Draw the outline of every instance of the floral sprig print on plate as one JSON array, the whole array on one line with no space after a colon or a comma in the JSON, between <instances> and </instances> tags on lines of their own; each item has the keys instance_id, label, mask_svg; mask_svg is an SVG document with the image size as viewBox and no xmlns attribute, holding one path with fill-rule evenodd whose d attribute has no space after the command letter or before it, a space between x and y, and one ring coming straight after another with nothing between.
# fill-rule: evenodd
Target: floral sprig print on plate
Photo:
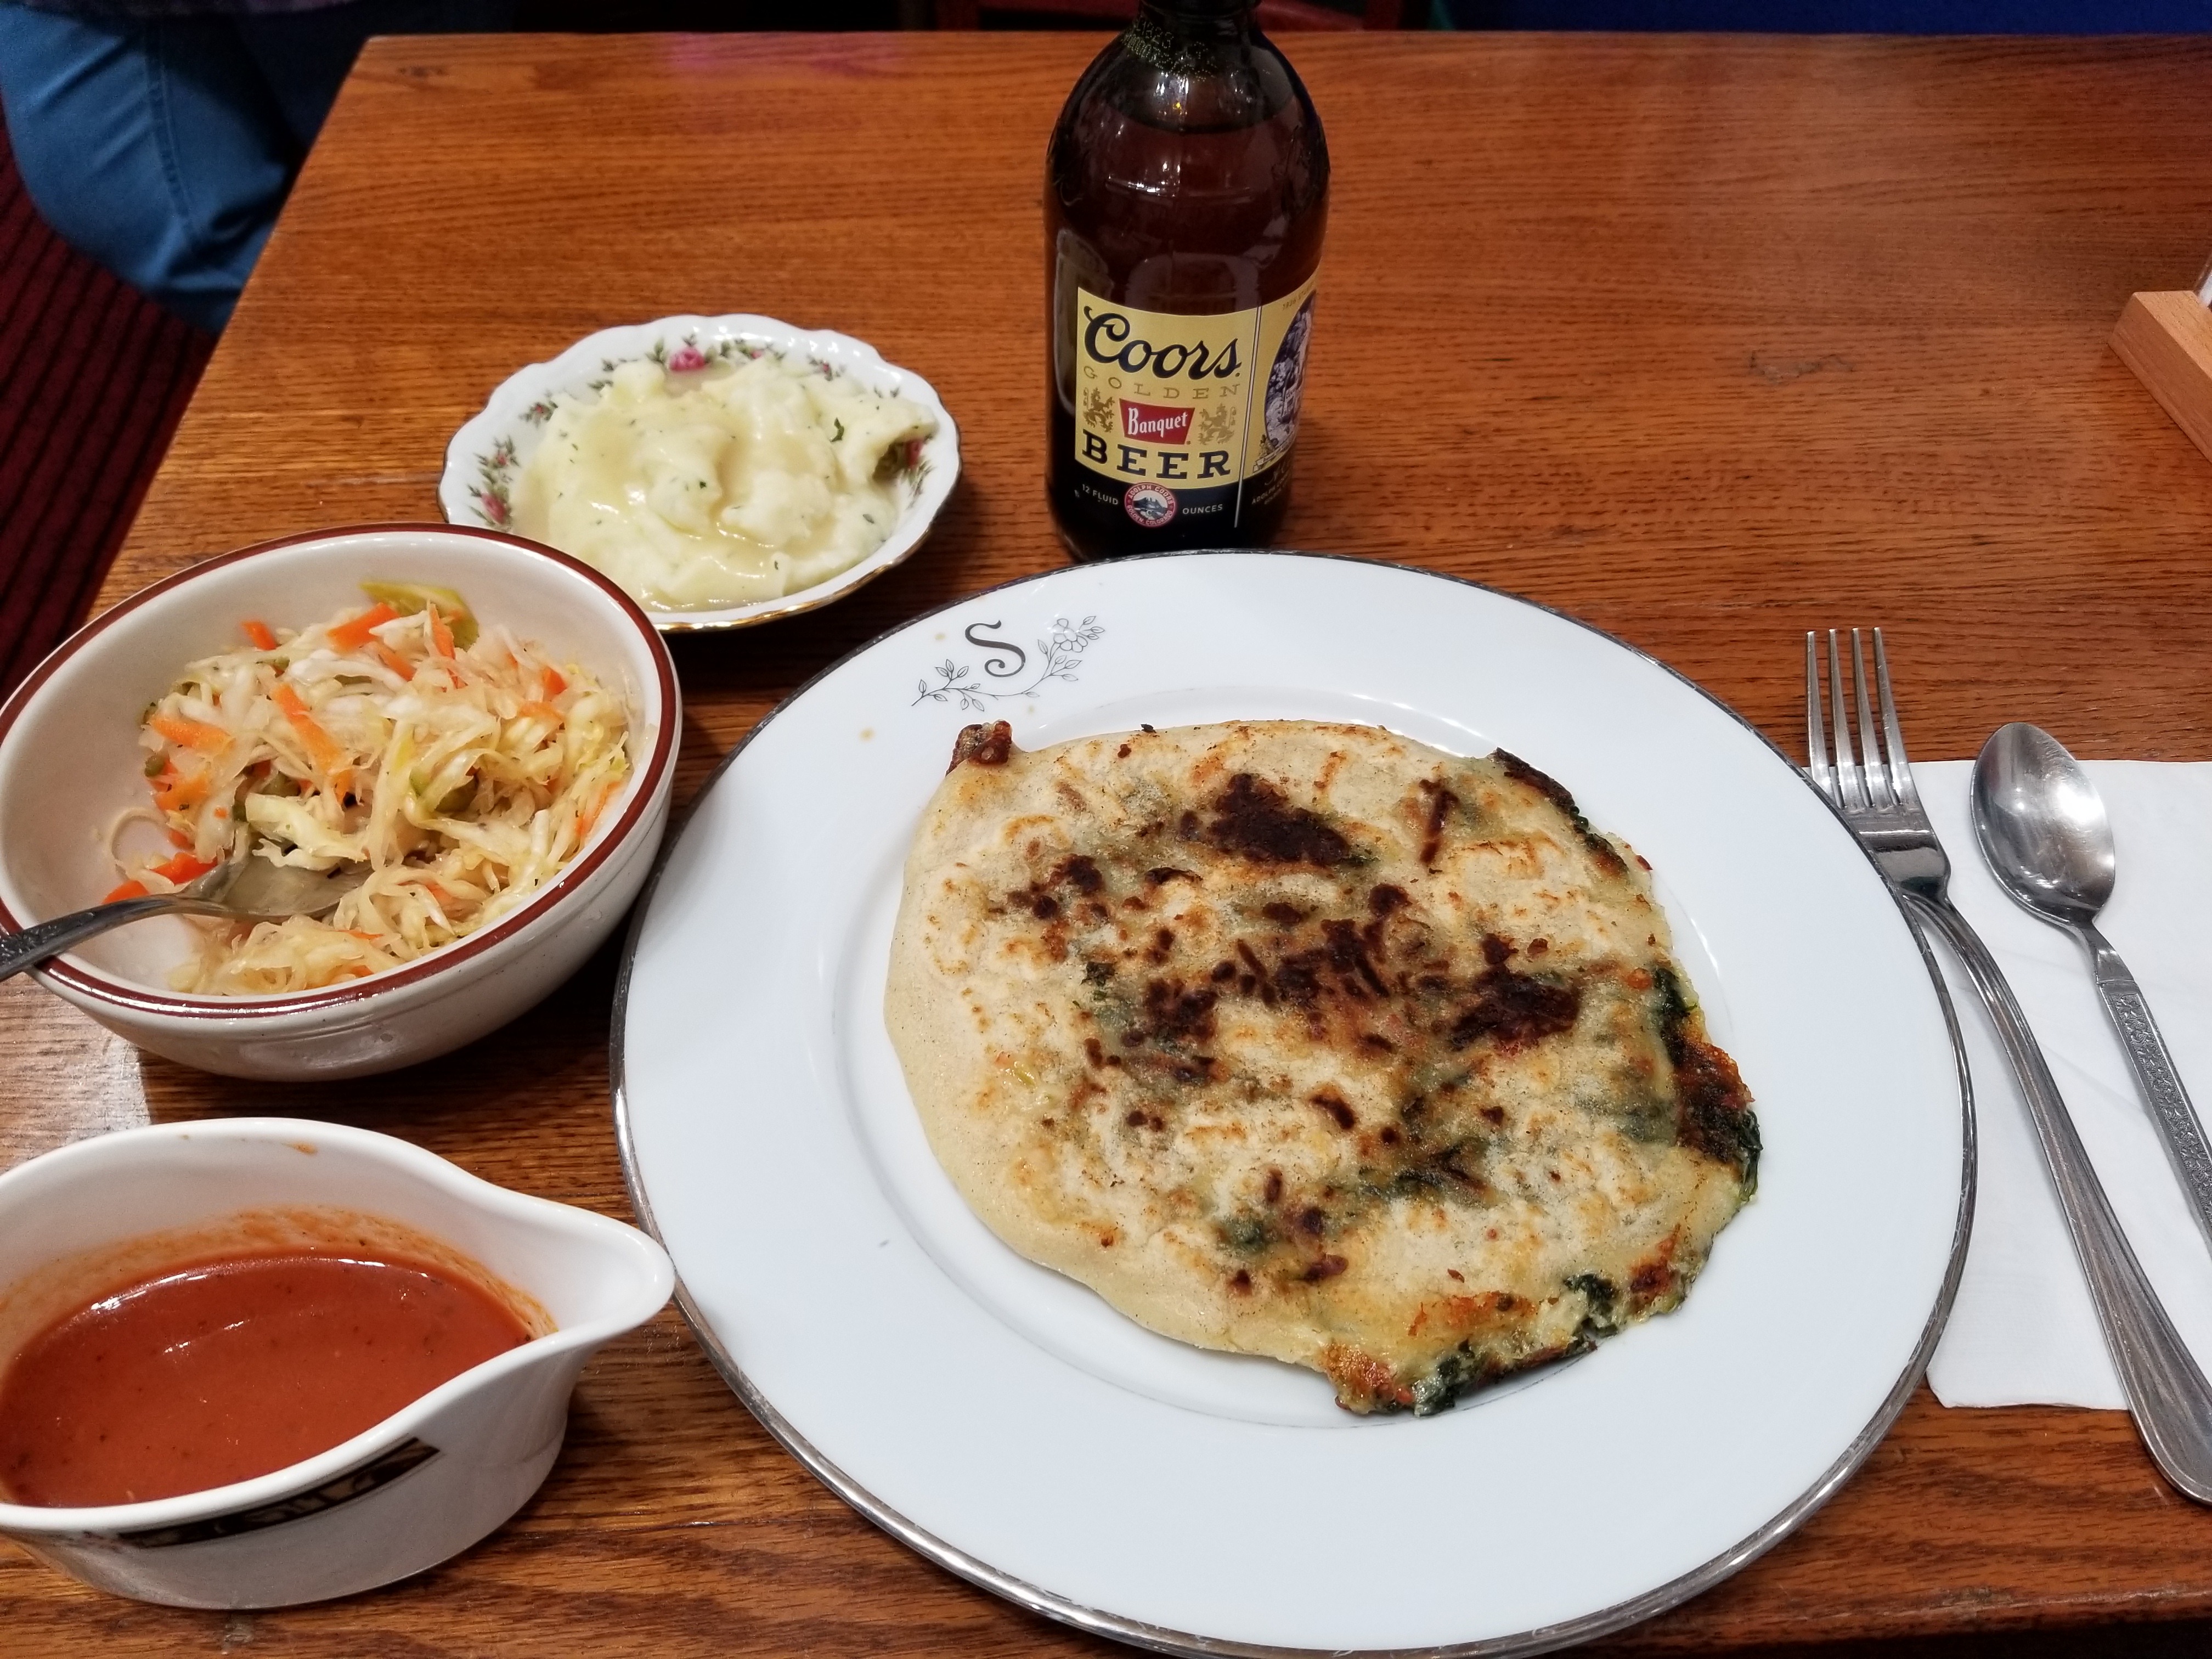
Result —
<instances>
[{"instance_id":1,"label":"floral sprig print on plate","mask_svg":"<svg viewBox=\"0 0 2212 1659\"><path fill-rule=\"evenodd\" d=\"M584 390L603 390L615 369L630 361L652 361L672 374L696 373L740 357L748 361L771 355L771 347L737 337L725 337L701 344L695 331L673 345L665 339L659 340L636 358L602 359L600 375L585 383ZM555 406L553 396L535 400L522 411L520 419L539 426L550 418ZM834 378L838 371L811 357L810 365L821 370L826 378Z\"/></svg>"},{"instance_id":2,"label":"floral sprig print on plate","mask_svg":"<svg viewBox=\"0 0 2212 1659\"><path fill-rule=\"evenodd\" d=\"M903 460L892 476L907 489L907 502L910 505L920 500L925 482L931 473L933 465L922 456L927 440L919 438L907 440L902 447Z\"/></svg>"},{"instance_id":3,"label":"floral sprig print on plate","mask_svg":"<svg viewBox=\"0 0 2212 1659\"><path fill-rule=\"evenodd\" d=\"M734 337L720 337L701 347L695 331L686 335L680 345L672 349L665 341L657 341L645 356L671 373L695 373L729 361L735 356L750 361L769 354L769 347ZM617 365L609 362L605 366L610 371Z\"/></svg>"},{"instance_id":4,"label":"floral sprig print on plate","mask_svg":"<svg viewBox=\"0 0 2212 1659\"><path fill-rule=\"evenodd\" d=\"M917 680L917 696L909 706L918 706L925 701L950 705L956 702L962 711L984 711L991 702L1033 696L1051 681L1076 682L1084 652L1106 631L1093 614L1075 623L1064 617L1053 618L1049 636L1035 641L1033 652L999 635L1004 625L997 621L974 623L963 630L963 638L984 653L980 677L972 665L958 665L950 657L931 671L937 683L927 678ZM988 682L1024 682L1000 690Z\"/></svg>"},{"instance_id":5,"label":"floral sprig print on plate","mask_svg":"<svg viewBox=\"0 0 2212 1659\"><path fill-rule=\"evenodd\" d=\"M511 486L513 471L516 465L516 448L512 439L501 439L489 454L477 457L478 484L473 503L488 525L495 528L507 528L512 522Z\"/></svg>"}]
</instances>

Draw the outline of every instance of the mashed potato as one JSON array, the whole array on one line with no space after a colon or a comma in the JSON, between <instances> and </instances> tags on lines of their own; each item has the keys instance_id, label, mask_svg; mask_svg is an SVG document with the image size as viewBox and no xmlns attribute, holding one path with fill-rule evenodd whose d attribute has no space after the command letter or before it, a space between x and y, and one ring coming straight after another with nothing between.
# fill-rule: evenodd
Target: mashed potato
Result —
<instances>
[{"instance_id":1,"label":"mashed potato","mask_svg":"<svg viewBox=\"0 0 2212 1659\"><path fill-rule=\"evenodd\" d=\"M593 564L649 606L686 610L771 599L810 586L852 567L883 543L900 513L903 491L897 475L936 424L926 409L805 362L767 354L723 370L672 374L650 359L618 365L601 390L556 397L543 441L520 473L512 496L515 528Z\"/></svg>"}]
</instances>

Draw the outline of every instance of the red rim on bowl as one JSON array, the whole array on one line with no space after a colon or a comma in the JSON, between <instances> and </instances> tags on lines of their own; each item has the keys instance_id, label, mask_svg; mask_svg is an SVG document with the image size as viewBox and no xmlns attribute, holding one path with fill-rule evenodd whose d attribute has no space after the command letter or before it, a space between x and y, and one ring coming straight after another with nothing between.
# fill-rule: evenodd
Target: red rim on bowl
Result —
<instances>
[{"instance_id":1,"label":"red rim on bowl","mask_svg":"<svg viewBox=\"0 0 2212 1659\"><path fill-rule=\"evenodd\" d=\"M302 544L370 535L459 537L500 544L557 565L595 586L619 609L649 647L662 712L649 757L634 763L632 788L618 817L588 848L520 908L488 928L458 939L398 968L312 991L249 998L190 997L167 994L82 970L60 957L51 958L33 971L106 1004L181 1018L228 1020L267 1018L355 1003L413 982L489 948L531 924L562 895L581 884L631 833L673 754L679 722L672 714L679 702L673 664L664 640L640 606L606 577L586 564L554 549L502 532L447 524L397 522L344 526L268 540L204 560L135 592L83 625L43 659L0 708L0 745L6 743L21 714L55 671L115 621L212 569ZM17 932L28 924L0 900L0 927Z\"/></svg>"}]
</instances>

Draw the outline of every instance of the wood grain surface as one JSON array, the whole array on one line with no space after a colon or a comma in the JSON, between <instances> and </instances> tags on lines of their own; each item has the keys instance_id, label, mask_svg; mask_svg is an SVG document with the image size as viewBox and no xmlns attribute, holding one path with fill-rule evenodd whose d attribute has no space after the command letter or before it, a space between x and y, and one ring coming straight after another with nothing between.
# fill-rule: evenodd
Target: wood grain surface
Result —
<instances>
[{"instance_id":1,"label":"wood grain surface","mask_svg":"<svg viewBox=\"0 0 2212 1659\"><path fill-rule=\"evenodd\" d=\"M1965 756L2002 720L2037 720L2085 756L2212 759L2212 469L2106 343L2127 295L2188 282L2212 233L2200 127L2212 93L2212 41L1341 36L1291 43L1330 132L1337 181L1289 544L1431 564L1563 607L1662 657L1794 749L1804 628L1884 623L1916 755ZM913 563L815 617L676 647L686 695L683 793L775 702L819 666L922 607L1062 561L1042 501L1041 150L1091 36L842 36L387 40L367 52L304 173L104 592L107 602L191 560L265 537L349 522L433 517L445 440L507 373L602 326L680 312L754 311L857 334L931 380L963 425L965 472L935 538ZM408 1583L322 1607L227 1616L149 1608L94 1595L20 1555L0 1554L0 1648L9 1653L713 1654L1108 1651L943 1575L860 1520L768 1440L670 1316L602 1354L579 1389L568 1450L537 1499L477 1550ZM1861 1475L1794 1538L1723 1586L1608 1645L1665 1650L2048 1631L2212 1615L2212 1519L2160 1482L2120 1414L2048 1409L1944 1412L1923 1391ZM21 980L0 988L1 1160L145 1120L284 1109L397 1132L517 1188L626 1215L605 1086L611 953L510 1029L432 1066L313 1091L216 1080L138 1054Z\"/></svg>"}]
</instances>

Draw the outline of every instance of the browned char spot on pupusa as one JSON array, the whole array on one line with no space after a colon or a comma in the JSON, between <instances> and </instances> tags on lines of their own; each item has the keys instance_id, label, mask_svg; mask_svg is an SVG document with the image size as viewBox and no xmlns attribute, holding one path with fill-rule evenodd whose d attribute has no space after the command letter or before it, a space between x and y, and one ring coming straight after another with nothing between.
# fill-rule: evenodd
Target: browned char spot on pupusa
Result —
<instances>
[{"instance_id":1,"label":"browned char spot on pupusa","mask_svg":"<svg viewBox=\"0 0 2212 1659\"><path fill-rule=\"evenodd\" d=\"M1502 966L1492 966L1474 981L1475 1000L1463 1008L1448 1032L1450 1043L1455 1049L1487 1037L1505 1049L1513 1049L1572 1029L1579 1016L1582 997L1578 986L1561 985L1519 974Z\"/></svg>"},{"instance_id":2,"label":"browned char spot on pupusa","mask_svg":"<svg viewBox=\"0 0 2212 1659\"><path fill-rule=\"evenodd\" d=\"M1439 781L1422 779L1418 787L1428 800L1424 839L1419 860L1424 866L1433 866L1441 850L1444 829L1452 811L1461 805L1458 796Z\"/></svg>"},{"instance_id":3,"label":"browned char spot on pupusa","mask_svg":"<svg viewBox=\"0 0 2212 1659\"><path fill-rule=\"evenodd\" d=\"M1341 1130L1350 1131L1357 1126L1357 1117L1352 1109L1333 1086L1317 1091L1310 1097L1310 1103L1321 1109Z\"/></svg>"},{"instance_id":4,"label":"browned char spot on pupusa","mask_svg":"<svg viewBox=\"0 0 2212 1659\"><path fill-rule=\"evenodd\" d=\"M1679 1041L1674 1060L1678 1103L1678 1141L1715 1161L1729 1166L1747 1177L1754 1165L1759 1149L1756 1121L1748 1110L1752 1099L1732 1059L1717 1047L1686 1036Z\"/></svg>"},{"instance_id":5,"label":"browned char spot on pupusa","mask_svg":"<svg viewBox=\"0 0 2212 1659\"><path fill-rule=\"evenodd\" d=\"M1216 1036L1216 1008L1219 994L1208 985L1188 986L1179 978L1170 976L1147 981L1142 992L1141 1015L1122 1033L1122 1046L1133 1049L1149 1043L1173 1051L1182 1051L1194 1043L1210 1042ZM1198 1081L1209 1076L1216 1062L1212 1056L1198 1055L1177 1060L1178 1080Z\"/></svg>"},{"instance_id":6,"label":"browned char spot on pupusa","mask_svg":"<svg viewBox=\"0 0 2212 1659\"><path fill-rule=\"evenodd\" d=\"M1680 1279L1672 1261L1679 1241L1672 1233L1650 1255L1635 1265L1631 1273L1629 1288L1632 1307L1639 1311L1679 1293Z\"/></svg>"},{"instance_id":7,"label":"browned char spot on pupusa","mask_svg":"<svg viewBox=\"0 0 2212 1659\"><path fill-rule=\"evenodd\" d=\"M1308 864L1327 868L1348 861L1354 850L1345 836L1310 810L1294 806L1279 787L1252 773L1237 773L1212 805L1213 817L1201 834L1217 848L1264 863ZM1187 839L1199 839L1195 814L1186 814L1182 824Z\"/></svg>"},{"instance_id":8,"label":"browned char spot on pupusa","mask_svg":"<svg viewBox=\"0 0 2212 1659\"><path fill-rule=\"evenodd\" d=\"M1103 884L1103 877L1091 857L1082 854L1073 854L1062 860L1054 872L1053 882L1072 886L1079 893L1087 896L1097 893Z\"/></svg>"},{"instance_id":9,"label":"browned char spot on pupusa","mask_svg":"<svg viewBox=\"0 0 2212 1659\"><path fill-rule=\"evenodd\" d=\"M1678 1143L1734 1170L1747 1186L1754 1185L1762 1143L1750 1096L1731 1057L1696 1034L1694 1019L1676 973L1663 966L1652 976L1659 994L1662 1042L1674 1071L1676 1093Z\"/></svg>"},{"instance_id":10,"label":"browned char spot on pupusa","mask_svg":"<svg viewBox=\"0 0 2212 1659\"><path fill-rule=\"evenodd\" d=\"M1036 884L1009 894L1009 904L1025 909L1037 920L1050 922L1061 917L1063 907L1054 890L1071 887L1079 895L1088 896L1099 892L1105 881L1091 857L1076 854L1062 860L1048 876Z\"/></svg>"},{"instance_id":11,"label":"browned char spot on pupusa","mask_svg":"<svg viewBox=\"0 0 2212 1659\"><path fill-rule=\"evenodd\" d=\"M989 725L972 724L963 727L957 736L948 773L965 763L983 766L1001 766L1010 760L1013 748L1010 722L1000 720Z\"/></svg>"},{"instance_id":12,"label":"browned char spot on pupusa","mask_svg":"<svg viewBox=\"0 0 2212 1659\"><path fill-rule=\"evenodd\" d=\"M1352 1345L1340 1343L1331 1345L1322 1356L1321 1369L1337 1389L1340 1401L1356 1410L1395 1410L1412 1406L1415 1398L1411 1389L1400 1382L1387 1363Z\"/></svg>"},{"instance_id":13,"label":"browned char spot on pupusa","mask_svg":"<svg viewBox=\"0 0 2212 1659\"><path fill-rule=\"evenodd\" d=\"M1322 923L1329 963L1340 976L1356 976L1379 997L1388 998L1389 991L1369 954L1369 942L1352 922L1345 921L1332 920Z\"/></svg>"}]
</instances>

